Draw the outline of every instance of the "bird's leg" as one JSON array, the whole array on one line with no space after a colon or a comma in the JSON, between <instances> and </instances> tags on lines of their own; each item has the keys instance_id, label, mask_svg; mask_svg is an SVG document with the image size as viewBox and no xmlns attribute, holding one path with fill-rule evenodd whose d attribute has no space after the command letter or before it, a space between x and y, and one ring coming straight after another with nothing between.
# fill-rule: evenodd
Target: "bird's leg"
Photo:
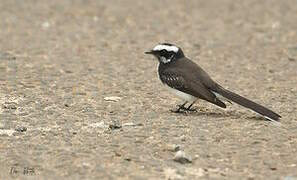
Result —
<instances>
[{"instance_id":1,"label":"bird's leg","mask_svg":"<svg viewBox=\"0 0 297 180\"><path fill-rule=\"evenodd\" d=\"M189 105L186 109L186 111L188 111L197 112L196 108L191 108L194 104L195 102L196 101L192 102L193 103Z\"/></svg>"},{"instance_id":2,"label":"bird's leg","mask_svg":"<svg viewBox=\"0 0 297 180\"><path fill-rule=\"evenodd\" d=\"M180 110L186 110L188 109L184 106L187 104L187 101L181 105L177 105L178 107L179 108L175 110L171 110L171 112L177 113L181 113L182 111Z\"/></svg>"},{"instance_id":3,"label":"bird's leg","mask_svg":"<svg viewBox=\"0 0 297 180\"><path fill-rule=\"evenodd\" d=\"M178 110L186 110L188 109L184 106L187 104L187 101L181 105L176 105L179 107Z\"/></svg>"}]
</instances>

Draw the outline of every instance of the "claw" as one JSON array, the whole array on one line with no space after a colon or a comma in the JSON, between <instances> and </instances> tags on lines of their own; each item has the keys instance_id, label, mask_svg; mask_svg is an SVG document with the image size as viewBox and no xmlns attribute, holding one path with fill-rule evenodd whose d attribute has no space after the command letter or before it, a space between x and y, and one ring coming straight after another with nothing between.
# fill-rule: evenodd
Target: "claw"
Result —
<instances>
[{"instance_id":1,"label":"claw","mask_svg":"<svg viewBox=\"0 0 297 180\"><path fill-rule=\"evenodd\" d=\"M185 111L193 112L197 112L196 108L190 108L192 107L194 103L193 103L185 109L187 110Z\"/></svg>"},{"instance_id":2,"label":"claw","mask_svg":"<svg viewBox=\"0 0 297 180\"><path fill-rule=\"evenodd\" d=\"M171 112L178 113L185 113L186 110L187 112L187 108L185 106L187 102L185 102L185 103L181 105L177 105L178 108L175 110L170 110Z\"/></svg>"},{"instance_id":3,"label":"claw","mask_svg":"<svg viewBox=\"0 0 297 180\"><path fill-rule=\"evenodd\" d=\"M181 110L187 110L187 108L183 105L177 105L178 109Z\"/></svg>"},{"instance_id":4,"label":"claw","mask_svg":"<svg viewBox=\"0 0 297 180\"><path fill-rule=\"evenodd\" d=\"M185 107L185 104L187 103L185 103L181 105L177 105L178 108L174 110L170 110L171 112L176 113L182 113L186 114L190 112L196 112L198 111L194 108L191 108L193 104L188 107Z\"/></svg>"},{"instance_id":5,"label":"claw","mask_svg":"<svg viewBox=\"0 0 297 180\"><path fill-rule=\"evenodd\" d=\"M188 108L185 110L192 112L197 112L197 109L195 108Z\"/></svg>"}]
</instances>

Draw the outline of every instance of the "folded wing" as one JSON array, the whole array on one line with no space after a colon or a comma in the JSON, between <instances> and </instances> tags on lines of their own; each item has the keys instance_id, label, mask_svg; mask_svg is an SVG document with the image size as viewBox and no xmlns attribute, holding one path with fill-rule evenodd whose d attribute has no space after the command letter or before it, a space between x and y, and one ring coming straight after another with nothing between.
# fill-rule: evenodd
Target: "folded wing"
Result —
<instances>
[{"instance_id":1,"label":"folded wing","mask_svg":"<svg viewBox=\"0 0 297 180\"><path fill-rule=\"evenodd\" d=\"M182 74L178 69L166 69L168 70L164 70L161 74L159 74L161 81L169 86L178 90L196 97L207 101L223 108L226 108L226 105L221 101L206 87L201 83L198 81L194 81L189 78L186 77L188 76L183 76L183 72Z\"/></svg>"}]
</instances>

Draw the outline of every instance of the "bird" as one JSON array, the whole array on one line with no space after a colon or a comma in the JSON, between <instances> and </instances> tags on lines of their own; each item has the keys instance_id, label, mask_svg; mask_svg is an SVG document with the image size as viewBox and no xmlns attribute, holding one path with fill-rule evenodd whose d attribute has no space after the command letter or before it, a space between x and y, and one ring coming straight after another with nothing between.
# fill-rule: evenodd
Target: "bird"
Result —
<instances>
[{"instance_id":1,"label":"bird","mask_svg":"<svg viewBox=\"0 0 297 180\"><path fill-rule=\"evenodd\" d=\"M178 109L170 111L177 113L193 111L196 111L196 108L192 108L198 99L201 99L218 106L222 108L226 108L225 100L230 101L252 110L258 113L263 116L267 119L273 121L279 121L281 117L280 115L265 107L261 105L231 91L226 89L216 82L197 64L185 56L181 48L173 44L169 43L159 43L151 50L145 52L145 54L153 55L157 59L159 63L157 73L158 71L158 76L162 83L168 90L178 97L183 100L183 104L177 105Z\"/></svg>"}]
</instances>

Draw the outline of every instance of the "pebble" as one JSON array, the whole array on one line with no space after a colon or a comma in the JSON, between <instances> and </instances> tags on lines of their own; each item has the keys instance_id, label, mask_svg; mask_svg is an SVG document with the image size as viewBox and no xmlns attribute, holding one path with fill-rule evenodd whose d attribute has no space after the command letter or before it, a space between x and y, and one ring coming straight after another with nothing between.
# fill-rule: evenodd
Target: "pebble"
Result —
<instances>
[{"instance_id":1,"label":"pebble","mask_svg":"<svg viewBox=\"0 0 297 180\"><path fill-rule=\"evenodd\" d=\"M166 150L173 152L176 152L180 150L181 148L181 146L176 144L168 144Z\"/></svg>"},{"instance_id":2,"label":"pebble","mask_svg":"<svg viewBox=\"0 0 297 180\"><path fill-rule=\"evenodd\" d=\"M129 161L129 163L132 159L128 157L123 159L126 161Z\"/></svg>"},{"instance_id":3,"label":"pebble","mask_svg":"<svg viewBox=\"0 0 297 180\"><path fill-rule=\"evenodd\" d=\"M189 155L188 157L185 152L180 150L178 151L177 151L175 155L173 160L182 164L191 163L192 163L192 159Z\"/></svg>"},{"instance_id":4,"label":"pebble","mask_svg":"<svg viewBox=\"0 0 297 180\"><path fill-rule=\"evenodd\" d=\"M47 21L46 21L42 23L42 28L45 29L49 28L50 27L50 23Z\"/></svg>"},{"instance_id":5,"label":"pebble","mask_svg":"<svg viewBox=\"0 0 297 180\"><path fill-rule=\"evenodd\" d=\"M104 97L104 100L107 101L117 102L121 100L123 98L120 97L113 96L109 97Z\"/></svg>"},{"instance_id":6,"label":"pebble","mask_svg":"<svg viewBox=\"0 0 297 180\"><path fill-rule=\"evenodd\" d=\"M26 132L27 130L27 128L23 126L22 126L15 128L15 131L20 132Z\"/></svg>"},{"instance_id":7,"label":"pebble","mask_svg":"<svg viewBox=\"0 0 297 180\"><path fill-rule=\"evenodd\" d=\"M93 21L96 22L98 21L98 16L93 16Z\"/></svg>"},{"instance_id":8,"label":"pebble","mask_svg":"<svg viewBox=\"0 0 297 180\"><path fill-rule=\"evenodd\" d=\"M105 128L106 126L104 122L105 121L100 121L102 122L98 122L90 124L89 125L90 127L97 128Z\"/></svg>"},{"instance_id":9,"label":"pebble","mask_svg":"<svg viewBox=\"0 0 297 180\"><path fill-rule=\"evenodd\" d=\"M288 60L294 62L292 61L296 61L296 59L291 57L288 57Z\"/></svg>"},{"instance_id":10,"label":"pebble","mask_svg":"<svg viewBox=\"0 0 297 180\"><path fill-rule=\"evenodd\" d=\"M13 110L17 109L17 107L15 103L5 103L3 106L3 108L8 109L13 109Z\"/></svg>"},{"instance_id":11,"label":"pebble","mask_svg":"<svg viewBox=\"0 0 297 180\"><path fill-rule=\"evenodd\" d=\"M181 141L186 141L186 137L187 136L183 135L180 137Z\"/></svg>"},{"instance_id":12,"label":"pebble","mask_svg":"<svg viewBox=\"0 0 297 180\"><path fill-rule=\"evenodd\" d=\"M142 123L138 123L136 124L132 122L128 122L130 123L125 123L121 126L143 126L143 124Z\"/></svg>"},{"instance_id":13,"label":"pebble","mask_svg":"<svg viewBox=\"0 0 297 180\"><path fill-rule=\"evenodd\" d=\"M115 121L113 121L112 124L109 125L109 129L112 130L118 129L122 128L122 126L119 122Z\"/></svg>"}]
</instances>

